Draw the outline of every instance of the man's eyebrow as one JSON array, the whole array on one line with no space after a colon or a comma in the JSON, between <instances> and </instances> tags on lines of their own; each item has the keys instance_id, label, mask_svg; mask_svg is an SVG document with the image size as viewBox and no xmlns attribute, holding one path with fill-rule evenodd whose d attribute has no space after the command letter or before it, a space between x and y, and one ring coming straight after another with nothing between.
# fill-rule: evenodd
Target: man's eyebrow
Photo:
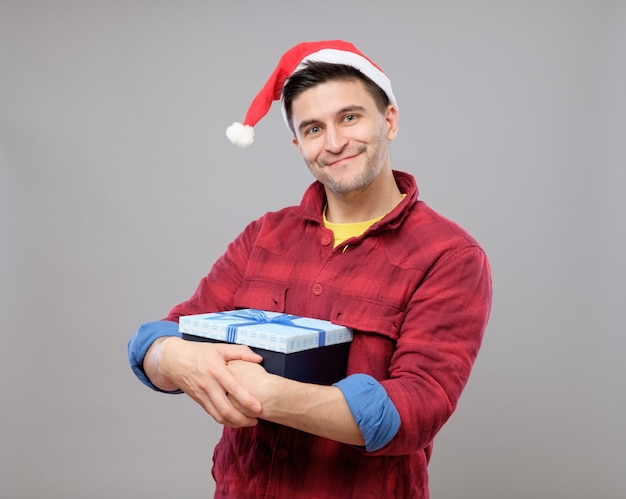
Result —
<instances>
[{"instance_id":1,"label":"man's eyebrow","mask_svg":"<svg viewBox=\"0 0 626 499\"><path fill-rule=\"evenodd\" d=\"M361 112L365 112L366 110L367 109L363 106L359 105L354 104L356 105L351 105L344 108L340 110L337 114L344 114L350 112L358 111Z\"/></svg>"},{"instance_id":2,"label":"man's eyebrow","mask_svg":"<svg viewBox=\"0 0 626 499\"><path fill-rule=\"evenodd\" d=\"M359 105L349 105L337 111L336 115L340 115L352 112L366 112L366 107ZM301 132L309 126L319 122L319 120L315 119L312 119L303 121L298 125L297 129Z\"/></svg>"}]
</instances>

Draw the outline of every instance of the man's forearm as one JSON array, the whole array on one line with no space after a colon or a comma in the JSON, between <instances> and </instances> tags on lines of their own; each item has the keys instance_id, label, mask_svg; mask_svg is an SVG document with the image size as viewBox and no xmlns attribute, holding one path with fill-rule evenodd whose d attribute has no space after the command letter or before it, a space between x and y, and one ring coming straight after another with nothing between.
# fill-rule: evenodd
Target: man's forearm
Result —
<instances>
[{"instance_id":1,"label":"man's forearm","mask_svg":"<svg viewBox=\"0 0 626 499\"><path fill-rule=\"evenodd\" d=\"M255 379L254 374L248 373L249 378L243 382L260 401L263 408L262 413L257 417L276 423L340 442L360 446L364 446L364 440L360 429L352 414L341 390L336 387L302 383L279 376L268 374L263 371Z\"/></svg>"},{"instance_id":2,"label":"man's forearm","mask_svg":"<svg viewBox=\"0 0 626 499\"><path fill-rule=\"evenodd\" d=\"M344 443L362 446L364 442L363 436L350 410L340 389L336 387L301 383L277 376L272 381L276 383L275 396L268 400L262 401L263 411L261 417L270 421Z\"/></svg>"},{"instance_id":3,"label":"man's forearm","mask_svg":"<svg viewBox=\"0 0 626 499\"><path fill-rule=\"evenodd\" d=\"M159 367L162 351L164 347L164 342L168 340L171 337L164 337L156 340L154 342L148 350L144 359L143 367L146 375L155 386L164 391L173 391L179 388L168 378L166 377L160 372Z\"/></svg>"}]
</instances>

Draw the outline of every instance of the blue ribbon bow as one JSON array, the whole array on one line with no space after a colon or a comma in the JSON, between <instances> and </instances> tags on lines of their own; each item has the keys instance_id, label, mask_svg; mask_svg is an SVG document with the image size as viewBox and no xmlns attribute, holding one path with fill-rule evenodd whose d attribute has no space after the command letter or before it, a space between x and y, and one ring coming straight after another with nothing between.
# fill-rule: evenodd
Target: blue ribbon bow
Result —
<instances>
[{"instance_id":1,"label":"blue ribbon bow","mask_svg":"<svg viewBox=\"0 0 626 499\"><path fill-rule=\"evenodd\" d=\"M296 324L292 321L301 317L288 314L281 314L271 317L261 310L251 309L230 312L219 312L219 314L224 314L233 317L248 319L248 322L236 324L228 324L226 334L226 341L230 343L236 343L238 329L245 326L257 325L273 323L318 332L319 347L325 346L326 331L322 329L314 328Z\"/></svg>"}]
</instances>

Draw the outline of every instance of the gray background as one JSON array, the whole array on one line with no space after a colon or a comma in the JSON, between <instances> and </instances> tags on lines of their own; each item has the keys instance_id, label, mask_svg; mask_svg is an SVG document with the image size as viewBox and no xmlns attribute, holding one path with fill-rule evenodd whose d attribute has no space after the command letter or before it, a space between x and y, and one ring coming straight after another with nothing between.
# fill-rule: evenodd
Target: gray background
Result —
<instances>
[{"instance_id":1,"label":"gray background","mask_svg":"<svg viewBox=\"0 0 626 499\"><path fill-rule=\"evenodd\" d=\"M625 211L621 192L625 183L626 4L616 1L447 2L390 0L380 3L358 0L305 2L119 1L5 1L0 1L0 309L3 327L0 349L1 382L0 496L8 498L198 498L211 496L210 457L221 428L188 398L155 394L136 381L126 362L126 342L140 323L158 318L192 293L199 279L246 223L266 211L297 203L311 179L275 106L257 128L257 141L245 151L227 141L224 127L239 119L285 50L300 41L339 38L351 40L391 76L400 107L400 132L392 148L393 166L416 175L424 201L473 232L488 252L493 266L495 294L493 314L475 370L458 409L437 440L431 467L432 499L626 498L626 430L624 308Z\"/></svg>"}]
</instances>

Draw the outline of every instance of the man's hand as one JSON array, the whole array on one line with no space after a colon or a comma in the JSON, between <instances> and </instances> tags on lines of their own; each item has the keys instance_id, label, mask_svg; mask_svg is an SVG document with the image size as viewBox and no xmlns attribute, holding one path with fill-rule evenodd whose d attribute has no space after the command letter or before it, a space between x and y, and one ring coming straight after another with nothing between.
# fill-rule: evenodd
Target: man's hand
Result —
<instances>
[{"instance_id":1,"label":"man's hand","mask_svg":"<svg viewBox=\"0 0 626 499\"><path fill-rule=\"evenodd\" d=\"M233 360L228 363L228 368L234 377L243 385L249 389L252 395L260 401L264 399L270 399L273 395L272 390L277 388L270 383L275 376L270 374L259 364L247 362L239 360ZM245 407L240 404L230 393L228 397L235 407L241 412L249 417L253 417L260 416L260 413L252 413Z\"/></svg>"},{"instance_id":2,"label":"man's hand","mask_svg":"<svg viewBox=\"0 0 626 499\"><path fill-rule=\"evenodd\" d=\"M219 423L231 427L241 427L252 426L257 423L257 416L262 410L259 400L238 382L227 367L228 361L239 360L258 364L263 358L246 346L217 343L187 341L177 337L167 337L157 340L148 350L144 363L145 372L154 384L165 390L180 389L199 404ZM238 410L231 401L235 402L243 411Z\"/></svg>"}]
</instances>

